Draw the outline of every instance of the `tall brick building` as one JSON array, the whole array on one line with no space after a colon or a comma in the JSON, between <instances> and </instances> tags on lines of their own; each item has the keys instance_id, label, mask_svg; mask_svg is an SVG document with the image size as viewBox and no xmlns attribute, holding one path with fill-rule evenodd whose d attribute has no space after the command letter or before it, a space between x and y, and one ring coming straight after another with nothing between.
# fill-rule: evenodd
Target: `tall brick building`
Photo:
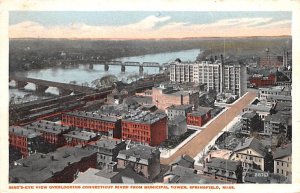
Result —
<instances>
[{"instance_id":1,"label":"tall brick building","mask_svg":"<svg viewBox=\"0 0 300 193\"><path fill-rule=\"evenodd\" d=\"M166 110L167 107L174 105L179 105L190 104L194 106L195 108L198 107L199 99L199 92L193 91L177 90L172 87L168 87L164 85L161 85L157 87L153 87L152 92L152 100L153 104L157 106L158 108L162 110Z\"/></svg>"},{"instance_id":2,"label":"tall brick building","mask_svg":"<svg viewBox=\"0 0 300 193\"><path fill-rule=\"evenodd\" d=\"M79 127L82 128L95 132L104 134L114 138L121 138L121 119L115 116L99 115L100 114L89 113L81 111L77 111L73 112L69 112L62 115L62 125Z\"/></svg>"},{"instance_id":3,"label":"tall brick building","mask_svg":"<svg viewBox=\"0 0 300 193\"><path fill-rule=\"evenodd\" d=\"M21 152L22 155L26 157L27 156L33 153L39 149L40 144L43 144L42 133L39 132L32 129L25 129L21 127L15 126L17 127L10 127L9 130L9 146Z\"/></svg>"},{"instance_id":4,"label":"tall brick building","mask_svg":"<svg viewBox=\"0 0 300 193\"><path fill-rule=\"evenodd\" d=\"M138 142L142 142L150 145L151 146L155 146L160 145L163 141L167 139L167 118L166 114L158 113L155 114L143 111L139 111L131 115L126 116L122 121L122 139L135 141Z\"/></svg>"}]
</instances>

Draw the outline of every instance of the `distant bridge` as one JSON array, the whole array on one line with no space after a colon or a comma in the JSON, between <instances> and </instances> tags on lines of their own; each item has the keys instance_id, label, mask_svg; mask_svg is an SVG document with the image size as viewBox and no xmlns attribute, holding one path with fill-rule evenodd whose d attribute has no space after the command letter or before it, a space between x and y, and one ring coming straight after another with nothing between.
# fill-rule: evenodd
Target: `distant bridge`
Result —
<instances>
[{"instance_id":1,"label":"distant bridge","mask_svg":"<svg viewBox=\"0 0 300 193\"><path fill-rule=\"evenodd\" d=\"M54 87L58 88L59 92L59 95L68 95L72 93L72 92L77 93L83 93L90 94L96 92L96 90L92 88L84 86L77 85L65 83L62 83L50 81L38 79L24 77L14 76L10 76L9 78L9 82L10 81L14 80L16 83L16 88L21 89L19 88L24 88L28 83L32 83L36 85L36 91L39 92L44 92L50 87Z\"/></svg>"}]
</instances>

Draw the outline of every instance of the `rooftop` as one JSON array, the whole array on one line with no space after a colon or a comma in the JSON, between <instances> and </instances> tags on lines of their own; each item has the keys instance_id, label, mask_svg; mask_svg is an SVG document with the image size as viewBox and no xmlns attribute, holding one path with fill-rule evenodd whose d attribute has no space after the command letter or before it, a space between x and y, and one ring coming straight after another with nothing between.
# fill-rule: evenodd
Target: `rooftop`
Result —
<instances>
[{"instance_id":1,"label":"rooftop","mask_svg":"<svg viewBox=\"0 0 300 193\"><path fill-rule=\"evenodd\" d=\"M196 184L214 184L227 183L223 181L222 181L207 177L207 176L196 174L194 173L194 169L190 168L188 168L178 165L174 165L164 176L164 177L168 177L170 179L169 183L177 183Z\"/></svg>"},{"instance_id":2,"label":"rooftop","mask_svg":"<svg viewBox=\"0 0 300 193\"><path fill-rule=\"evenodd\" d=\"M222 169L235 172L237 170L238 162L236 161L230 160L219 158L213 158L209 161L211 162L206 163L207 168L208 167L212 167L215 168Z\"/></svg>"},{"instance_id":3,"label":"rooftop","mask_svg":"<svg viewBox=\"0 0 300 193\"><path fill-rule=\"evenodd\" d=\"M41 183L52 177L57 173L62 171L69 165L79 162L82 158L90 156L97 152L89 148L67 147L62 147L53 152L46 154L36 153L18 161L19 165L13 168L9 172L9 177L16 178L20 180L20 182L29 183Z\"/></svg>"},{"instance_id":4,"label":"rooftop","mask_svg":"<svg viewBox=\"0 0 300 193\"><path fill-rule=\"evenodd\" d=\"M275 114L273 114L266 116L264 121L267 122L273 122L277 123L288 124L289 122L289 118L286 116L284 116L279 113Z\"/></svg>"},{"instance_id":5,"label":"rooftop","mask_svg":"<svg viewBox=\"0 0 300 193\"><path fill-rule=\"evenodd\" d=\"M41 120L36 122L30 123L30 124L25 126L25 128L30 129L36 130L44 132L54 133L55 134L59 134L69 130L71 128L67 126L63 126L59 124L56 124L56 123L43 120Z\"/></svg>"},{"instance_id":6,"label":"rooftop","mask_svg":"<svg viewBox=\"0 0 300 193\"><path fill-rule=\"evenodd\" d=\"M96 135L98 134L91 132L83 131L79 130L75 130L70 132L66 134L63 135L66 137L74 138L87 141L92 139L98 136Z\"/></svg>"},{"instance_id":7,"label":"rooftop","mask_svg":"<svg viewBox=\"0 0 300 193\"><path fill-rule=\"evenodd\" d=\"M111 116L102 114L87 112L81 111L72 111L74 112L69 112L65 113L65 114L74 116L86 118L99 120L111 122L116 122L118 120L115 116Z\"/></svg>"},{"instance_id":8,"label":"rooftop","mask_svg":"<svg viewBox=\"0 0 300 193\"><path fill-rule=\"evenodd\" d=\"M9 133L14 133L15 135L22 136L29 138L34 138L38 136L40 136L43 134L39 132L32 129L29 129L17 126L13 126L9 128Z\"/></svg>"},{"instance_id":9,"label":"rooftop","mask_svg":"<svg viewBox=\"0 0 300 193\"><path fill-rule=\"evenodd\" d=\"M272 108L272 106L260 104L256 104L258 105L249 105L247 108L250 110L255 111L270 112Z\"/></svg>"},{"instance_id":10,"label":"rooftop","mask_svg":"<svg viewBox=\"0 0 300 193\"><path fill-rule=\"evenodd\" d=\"M184 167L193 168L194 166L194 164L195 160L191 157L188 155L185 154L177 158L175 162L172 163L172 165L179 165Z\"/></svg>"},{"instance_id":11,"label":"rooftop","mask_svg":"<svg viewBox=\"0 0 300 193\"><path fill-rule=\"evenodd\" d=\"M129 114L125 116L124 117L123 121L132 122L142 123L147 124L152 124L168 116L164 113L151 113L146 111L142 111L138 110L140 111L133 111Z\"/></svg>"},{"instance_id":12,"label":"rooftop","mask_svg":"<svg viewBox=\"0 0 300 193\"><path fill-rule=\"evenodd\" d=\"M79 173L78 178L73 181L73 183L77 184L86 183L114 183L127 183L125 184L132 183L150 183L150 181L136 173L131 167L127 167L123 169L119 169L116 171L107 171L106 169L102 170L94 169L95 168L90 168L86 171L82 173ZM111 179L114 178L113 182Z\"/></svg>"},{"instance_id":13,"label":"rooftop","mask_svg":"<svg viewBox=\"0 0 300 193\"><path fill-rule=\"evenodd\" d=\"M265 156L267 152L267 148L257 139L253 137L251 138L247 138L241 141L238 145L234 150L234 152L236 152L244 149L249 148L253 149L255 151L263 157Z\"/></svg>"},{"instance_id":14,"label":"rooftop","mask_svg":"<svg viewBox=\"0 0 300 193\"><path fill-rule=\"evenodd\" d=\"M173 105L166 108L169 110L187 110L192 108L194 106L189 104L184 104L182 105Z\"/></svg>"},{"instance_id":15,"label":"rooftop","mask_svg":"<svg viewBox=\"0 0 300 193\"><path fill-rule=\"evenodd\" d=\"M149 146L143 145L137 145L127 150L121 150L118 155L117 158L120 159L128 160L134 162L136 162L138 159L140 164L141 163L147 165L149 164L150 159L157 155L159 156L160 152L158 149Z\"/></svg>"},{"instance_id":16,"label":"rooftop","mask_svg":"<svg viewBox=\"0 0 300 193\"><path fill-rule=\"evenodd\" d=\"M281 147L276 148L275 152L274 153L274 159L278 159L284 157L293 155L292 154L292 146L293 145L289 144L288 145Z\"/></svg>"},{"instance_id":17,"label":"rooftop","mask_svg":"<svg viewBox=\"0 0 300 193\"><path fill-rule=\"evenodd\" d=\"M255 117L256 115L256 113L254 112L245 112L242 116L242 118L251 119Z\"/></svg>"},{"instance_id":18,"label":"rooftop","mask_svg":"<svg viewBox=\"0 0 300 193\"><path fill-rule=\"evenodd\" d=\"M115 139L104 137L100 137L102 138L97 141L94 141L96 142L90 144L91 146L98 147L102 147L108 149L112 149L116 148L119 144L124 143L126 142L121 142L123 141L119 139Z\"/></svg>"},{"instance_id":19,"label":"rooftop","mask_svg":"<svg viewBox=\"0 0 300 193\"><path fill-rule=\"evenodd\" d=\"M211 112L212 108L206 107L198 107L196 111L194 111L191 113L189 113L193 116L201 116L206 115L210 110Z\"/></svg>"}]
</instances>

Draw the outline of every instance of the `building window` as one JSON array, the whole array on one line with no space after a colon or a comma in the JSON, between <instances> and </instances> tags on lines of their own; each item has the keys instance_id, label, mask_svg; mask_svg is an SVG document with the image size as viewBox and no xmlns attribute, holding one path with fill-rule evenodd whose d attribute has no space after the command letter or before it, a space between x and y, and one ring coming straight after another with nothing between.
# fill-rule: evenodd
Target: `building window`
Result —
<instances>
[{"instance_id":1,"label":"building window","mask_svg":"<svg viewBox=\"0 0 300 193\"><path fill-rule=\"evenodd\" d=\"M279 165L279 162L277 160L277 165Z\"/></svg>"}]
</instances>

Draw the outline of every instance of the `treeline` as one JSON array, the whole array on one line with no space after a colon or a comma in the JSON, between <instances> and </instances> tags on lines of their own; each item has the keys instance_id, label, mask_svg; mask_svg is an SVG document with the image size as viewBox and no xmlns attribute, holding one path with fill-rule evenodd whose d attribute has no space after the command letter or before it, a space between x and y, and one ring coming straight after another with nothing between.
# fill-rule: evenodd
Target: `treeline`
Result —
<instances>
[{"instance_id":1,"label":"treeline","mask_svg":"<svg viewBox=\"0 0 300 193\"><path fill-rule=\"evenodd\" d=\"M259 52L263 52L266 47L273 48L291 47L291 37L279 37L275 38L265 37L252 37L250 38L225 38L206 38L184 39L176 40L172 39L168 40L79 40L57 39L11 39L9 47L9 56L10 72L57 66L58 65L67 65L69 61L105 61L118 58L165 52L171 52L192 49L198 49L205 50L209 49L213 52L223 52L225 43L226 52L231 53L239 54L243 55L245 53L249 54Z\"/></svg>"}]
</instances>

